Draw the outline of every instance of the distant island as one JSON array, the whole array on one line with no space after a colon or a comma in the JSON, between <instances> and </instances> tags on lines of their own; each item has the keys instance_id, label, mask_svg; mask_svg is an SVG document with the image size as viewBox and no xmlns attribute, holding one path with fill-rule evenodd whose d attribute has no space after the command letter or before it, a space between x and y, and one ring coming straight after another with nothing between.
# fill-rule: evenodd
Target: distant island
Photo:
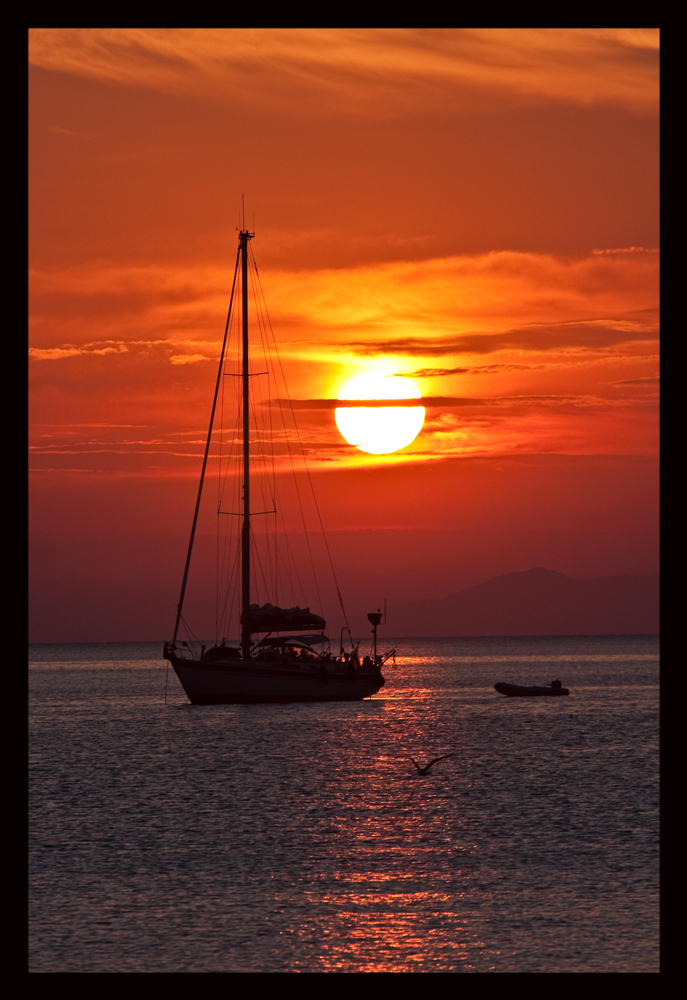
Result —
<instances>
[{"instance_id":1,"label":"distant island","mask_svg":"<svg viewBox=\"0 0 687 1000\"><path fill-rule=\"evenodd\" d=\"M575 580L561 573L537 567L526 571L502 575L443 598L403 603L388 608L387 622L394 635L402 633L413 636L461 636L655 634L659 632L659 576L613 576L589 580Z\"/></svg>"}]
</instances>

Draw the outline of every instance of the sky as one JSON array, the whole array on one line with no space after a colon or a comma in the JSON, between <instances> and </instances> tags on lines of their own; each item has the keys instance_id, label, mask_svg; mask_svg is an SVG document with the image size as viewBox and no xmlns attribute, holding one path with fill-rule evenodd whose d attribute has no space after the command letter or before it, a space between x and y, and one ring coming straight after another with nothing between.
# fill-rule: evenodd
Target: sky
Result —
<instances>
[{"instance_id":1,"label":"sky","mask_svg":"<svg viewBox=\"0 0 687 1000\"><path fill-rule=\"evenodd\" d=\"M156 640L172 631L234 267L242 201L260 279L334 565L354 631L361 631L364 613L381 605L447 595L496 575L541 566L579 578L657 573L658 347L658 29L57 29L30 30L30 204L31 640L41 642ZM425 426L411 445L392 455L366 455L343 440L334 421L333 401L351 379L369 373L409 376L426 400ZM201 633L214 579L211 517L200 533L191 579ZM297 561L305 543L286 498L284 529L291 532ZM265 411L284 393L270 383L259 402Z\"/></svg>"}]
</instances>

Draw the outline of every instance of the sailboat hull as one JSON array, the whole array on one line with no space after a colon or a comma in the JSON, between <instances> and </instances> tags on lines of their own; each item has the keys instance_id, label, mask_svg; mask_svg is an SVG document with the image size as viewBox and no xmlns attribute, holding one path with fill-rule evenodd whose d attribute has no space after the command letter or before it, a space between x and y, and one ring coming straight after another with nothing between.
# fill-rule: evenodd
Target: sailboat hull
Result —
<instances>
[{"instance_id":1,"label":"sailboat hull","mask_svg":"<svg viewBox=\"0 0 687 1000\"><path fill-rule=\"evenodd\" d=\"M168 657L190 702L197 705L345 701L358 701L377 693L386 682L381 673L338 673L321 667L315 670L309 667L292 669L242 660L224 664L205 665L197 661L187 660L170 653Z\"/></svg>"}]
</instances>

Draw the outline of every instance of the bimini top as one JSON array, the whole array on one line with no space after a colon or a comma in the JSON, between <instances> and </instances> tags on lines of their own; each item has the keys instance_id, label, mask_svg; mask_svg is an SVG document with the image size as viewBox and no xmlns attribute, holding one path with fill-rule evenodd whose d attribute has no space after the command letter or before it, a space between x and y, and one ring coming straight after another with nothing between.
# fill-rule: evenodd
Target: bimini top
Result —
<instances>
[{"instance_id":1,"label":"bimini top","mask_svg":"<svg viewBox=\"0 0 687 1000\"><path fill-rule=\"evenodd\" d=\"M251 633L278 631L298 631L321 630L327 625L322 617L311 612L309 608L302 609L298 607L287 609L279 608L268 603L260 607L256 604L249 605L249 624ZM241 615L241 624L245 624Z\"/></svg>"}]
</instances>

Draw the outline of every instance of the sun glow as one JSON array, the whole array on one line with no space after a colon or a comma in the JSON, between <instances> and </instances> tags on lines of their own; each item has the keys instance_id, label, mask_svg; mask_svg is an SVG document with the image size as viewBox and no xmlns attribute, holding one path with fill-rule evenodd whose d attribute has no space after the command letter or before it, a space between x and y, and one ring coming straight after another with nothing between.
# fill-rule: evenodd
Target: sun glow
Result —
<instances>
[{"instance_id":1,"label":"sun glow","mask_svg":"<svg viewBox=\"0 0 687 1000\"><path fill-rule=\"evenodd\" d=\"M421 406L404 407L400 406L382 407L378 406L368 407L357 406L335 408L335 418L338 429L346 441L360 450L372 454L385 454L395 452L408 445L416 438L423 425L426 410ZM421 394L412 381L404 377L371 373L356 378L349 382L339 394L338 400L396 400L421 399Z\"/></svg>"}]
</instances>

